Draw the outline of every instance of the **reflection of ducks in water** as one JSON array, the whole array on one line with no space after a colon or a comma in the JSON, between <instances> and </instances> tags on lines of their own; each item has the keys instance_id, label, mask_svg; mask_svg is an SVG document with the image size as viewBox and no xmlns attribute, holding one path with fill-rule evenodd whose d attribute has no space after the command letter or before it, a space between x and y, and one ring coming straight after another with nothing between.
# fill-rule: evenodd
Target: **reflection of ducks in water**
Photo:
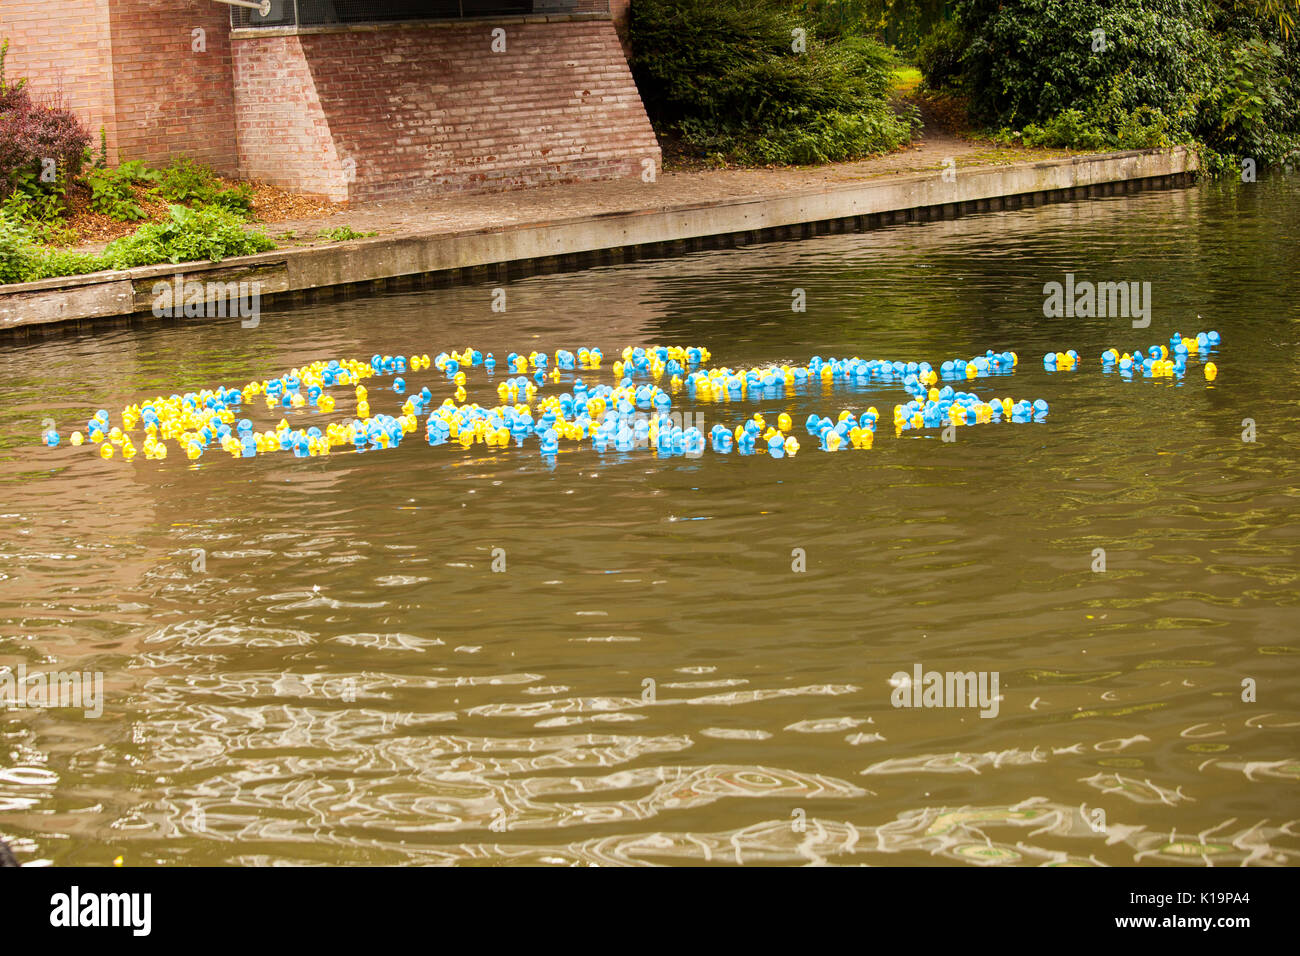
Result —
<instances>
[{"instance_id":1,"label":"reflection of ducks in water","mask_svg":"<svg viewBox=\"0 0 1300 956\"><path fill-rule=\"evenodd\" d=\"M17 867L20 865L5 842L0 839L0 867Z\"/></svg>"}]
</instances>

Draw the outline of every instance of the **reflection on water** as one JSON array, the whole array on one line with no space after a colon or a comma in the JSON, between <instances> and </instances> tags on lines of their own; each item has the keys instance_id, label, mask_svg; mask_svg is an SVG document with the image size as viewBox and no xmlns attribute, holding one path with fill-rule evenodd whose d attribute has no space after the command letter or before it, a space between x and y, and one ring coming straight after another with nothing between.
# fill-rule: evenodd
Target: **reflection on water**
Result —
<instances>
[{"instance_id":1,"label":"reflection on water","mask_svg":"<svg viewBox=\"0 0 1300 956\"><path fill-rule=\"evenodd\" d=\"M72 710L9 709L0 714L0 832L26 861L82 864L351 863L853 863L1003 865L1286 865L1298 854L1297 436L1293 381L1300 343L1294 276L1300 221L1295 179L1121 197L523 280L509 285L508 313L492 313L490 288L472 287L360 299L266 314L255 331L220 320L5 345L0 362L0 666L103 672L107 702L99 720ZM963 429L952 444L931 433L888 434L887 410L903 393L885 384L737 406L689 405L706 424L879 405L886 418L871 452L686 460L568 449L550 466L535 451L405 445L389 452L304 459L103 462L83 450L35 443L45 416L66 427L145 396L264 378L311 359L477 347L504 352L653 343L706 345L730 367L834 355L930 360L1014 348L1026 361L1007 379L974 382L971 391L1047 398L1053 410L1046 424ZM1223 332L1218 381L1123 380L1095 364L1103 348L1145 346L1204 328ZM1152 328L1113 319L1044 319L1041 287L1069 272L1100 281L1151 281ZM924 669L1000 672L998 717L962 709L893 709L890 675ZM1076 372L1045 373L1035 357L1074 347L1084 358ZM409 384L451 394L440 374L407 374ZM806 289L808 312L790 312L790 289ZM491 572L492 548L509 554L507 573ZM1106 549L1106 572L1092 573L1094 549ZM794 548L806 552L807 572L792 571ZM1249 417L1259 440L1241 441Z\"/></svg>"}]
</instances>

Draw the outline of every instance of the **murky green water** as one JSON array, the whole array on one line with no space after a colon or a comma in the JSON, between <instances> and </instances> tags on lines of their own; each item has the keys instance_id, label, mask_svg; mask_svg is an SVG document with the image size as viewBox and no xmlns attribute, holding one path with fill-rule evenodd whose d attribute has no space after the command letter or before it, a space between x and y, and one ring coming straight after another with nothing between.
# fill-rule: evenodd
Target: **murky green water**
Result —
<instances>
[{"instance_id":1,"label":"murky green water","mask_svg":"<svg viewBox=\"0 0 1300 956\"><path fill-rule=\"evenodd\" d=\"M0 666L104 672L105 713L10 708L0 713L0 832L27 862L136 864L522 862L1287 864L1300 856L1298 503L1300 182L1279 177L1253 185L1204 186L511 282L503 315L482 286L267 312L256 330L223 320L2 346L0 372ZM848 355L938 361L994 348L1018 350L1023 362L1011 377L975 382L973 392L1049 400L1047 422L894 435L888 422L898 387L691 410L733 426L752 410L804 417L875 404L884 414L873 450L820 454L809 439L796 459L598 454L569 444L551 467L535 451L429 448L418 433L391 452L292 458L102 461L87 450L36 444L44 416L68 430L94 412L151 396L274 376L309 359L477 347L497 353L653 343L708 346L726 366ZM1151 281L1154 321L1140 332L1125 319L1044 319L1042 285L1069 272L1098 281ZM1214 327L1223 334L1217 381L1207 386L1197 362L1182 383L1101 374L1096 356ZM891 675L919 664L926 670L999 672L1000 712L891 707ZM1045 373L1041 353L1074 348L1084 357L1078 372ZM449 395L444 377L432 370L405 379ZM392 413L398 403L372 384L372 409ZM791 289L806 289L808 312L791 313ZM491 571L491 548L506 549L507 571ZM793 549L806 552L807 571L792 571ZM477 371L470 397L490 401Z\"/></svg>"}]
</instances>

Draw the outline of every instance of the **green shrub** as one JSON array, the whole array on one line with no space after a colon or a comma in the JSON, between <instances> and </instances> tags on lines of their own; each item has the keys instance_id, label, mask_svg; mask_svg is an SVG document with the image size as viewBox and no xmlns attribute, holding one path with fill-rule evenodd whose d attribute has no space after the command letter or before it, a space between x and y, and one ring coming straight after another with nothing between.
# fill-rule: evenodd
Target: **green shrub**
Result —
<instances>
[{"instance_id":1,"label":"green shrub","mask_svg":"<svg viewBox=\"0 0 1300 956\"><path fill-rule=\"evenodd\" d=\"M947 4L945 0L796 0L795 4L812 24L819 35L827 37L866 36L882 37L899 50L911 52L940 19Z\"/></svg>"},{"instance_id":2,"label":"green shrub","mask_svg":"<svg viewBox=\"0 0 1300 956\"><path fill-rule=\"evenodd\" d=\"M840 58L845 71L858 79L864 92L883 101L888 95L893 84L894 70L901 65L897 57L887 48L870 38L859 36L853 36L841 39L833 49Z\"/></svg>"},{"instance_id":3,"label":"green shrub","mask_svg":"<svg viewBox=\"0 0 1300 956\"><path fill-rule=\"evenodd\" d=\"M1300 45L1292 43L1289 50L1277 41L1255 38L1232 44L1224 44L1216 83L1202 99L1200 118L1204 138L1218 149L1239 156L1249 156L1264 164L1281 164L1300 144Z\"/></svg>"},{"instance_id":4,"label":"green shrub","mask_svg":"<svg viewBox=\"0 0 1300 956\"><path fill-rule=\"evenodd\" d=\"M1176 132L1162 112L1146 107L1140 107L1129 113L1124 113L1108 123L1095 116L1076 110L1067 110L1040 124L1028 124L1020 131L1004 129L995 137L1002 142L1017 142L1030 147L1064 148L1088 151L1142 149L1174 145Z\"/></svg>"},{"instance_id":5,"label":"green shrub","mask_svg":"<svg viewBox=\"0 0 1300 956\"><path fill-rule=\"evenodd\" d=\"M969 93L974 121L1021 134L1024 142L1086 149L1155 146L1194 141L1217 168L1232 166L1232 157L1249 156L1262 164L1279 163L1300 144L1300 36L1283 34L1277 5L1222 0L1204 3L1193 0L1131 0L1120 5L1103 0L961 0L954 12L955 29L966 41L956 80ZM929 84L940 85L950 62L932 50L922 65Z\"/></svg>"},{"instance_id":6,"label":"green shrub","mask_svg":"<svg viewBox=\"0 0 1300 956\"><path fill-rule=\"evenodd\" d=\"M820 38L782 0L638 0L631 12L632 66L650 116L660 131L675 134L694 152L743 162L802 163L855 158L895 147L910 139L915 116L893 112L886 103L894 58L877 42L857 35L836 40ZM794 49L799 38L806 43L802 51Z\"/></svg>"},{"instance_id":7,"label":"green shrub","mask_svg":"<svg viewBox=\"0 0 1300 956\"><path fill-rule=\"evenodd\" d=\"M1024 145L1032 147L1064 148L1091 151L1104 149L1107 144L1107 135L1082 111L1070 109L1050 118L1041 124L1027 123L1022 131L1004 131L1000 139L1018 140Z\"/></svg>"},{"instance_id":8,"label":"green shrub","mask_svg":"<svg viewBox=\"0 0 1300 956\"><path fill-rule=\"evenodd\" d=\"M6 212L0 210L0 283L12 283L29 281L28 276L33 272L35 263L38 256L32 242L30 231L20 222L15 220Z\"/></svg>"},{"instance_id":9,"label":"green shrub","mask_svg":"<svg viewBox=\"0 0 1300 956\"><path fill-rule=\"evenodd\" d=\"M178 157L162 172L159 186L157 190L160 197L170 202L184 202L200 199L214 188L214 175L209 168L184 157Z\"/></svg>"},{"instance_id":10,"label":"green shrub","mask_svg":"<svg viewBox=\"0 0 1300 956\"><path fill-rule=\"evenodd\" d=\"M7 211L0 210L0 284L27 282L58 276L88 273L106 268L102 257L92 254L81 254L49 249L37 244L33 231L20 221L15 220Z\"/></svg>"},{"instance_id":11,"label":"green shrub","mask_svg":"<svg viewBox=\"0 0 1300 956\"><path fill-rule=\"evenodd\" d=\"M967 44L967 39L957 25L950 21L942 21L918 43L916 54L916 61L928 88L937 91L957 90L961 87L962 60Z\"/></svg>"},{"instance_id":12,"label":"green shrub","mask_svg":"<svg viewBox=\"0 0 1300 956\"><path fill-rule=\"evenodd\" d=\"M167 221L143 225L132 234L115 240L99 255L52 249L40 245L32 228L10 212L7 204L0 206L0 283L6 284L113 269L123 269L166 262L219 261L232 256L247 255L275 248L274 242L260 232L246 229L238 216L220 207L204 207L194 210L178 205L171 205Z\"/></svg>"},{"instance_id":13,"label":"green shrub","mask_svg":"<svg viewBox=\"0 0 1300 956\"><path fill-rule=\"evenodd\" d=\"M217 206L245 217L251 214L252 189L246 184L223 188L213 171L208 167L187 158L182 157L174 160L170 166L162 172L160 184L155 191L159 197L169 202L178 202Z\"/></svg>"},{"instance_id":14,"label":"green shrub","mask_svg":"<svg viewBox=\"0 0 1300 956\"><path fill-rule=\"evenodd\" d=\"M775 129L746 144L737 147L737 158L742 162L760 164L793 164L809 165L842 161L887 149L898 148L910 139L911 129L900 123L897 115L883 107L870 113L845 113L836 111L810 116L801 123Z\"/></svg>"},{"instance_id":15,"label":"green shrub","mask_svg":"<svg viewBox=\"0 0 1300 956\"><path fill-rule=\"evenodd\" d=\"M12 177L13 189L2 203L7 215L38 231L45 226L61 225L64 219L66 203L66 178L61 174L51 183L41 182L35 166L20 171Z\"/></svg>"},{"instance_id":16,"label":"green shrub","mask_svg":"<svg viewBox=\"0 0 1300 956\"><path fill-rule=\"evenodd\" d=\"M259 230L246 230L240 217L221 207L206 206L195 209L173 204L167 220L142 225L134 234L116 239L105 249L104 257L110 268L121 269L164 262L219 261L232 256L247 255L275 248L275 243Z\"/></svg>"},{"instance_id":17,"label":"green shrub","mask_svg":"<svg viewBox=\"0 0 1300 956\"><path fill-rule=\"evenodd\" d=\"M91 273L111 268L101 255L90 253L79 253L61 249L47 249L40 250L34 264L32 273L26 281L36 281L40 279Z\"/></svg>"},{"instance_id":18,"label":"green shrub","mask_svg":"<svg viewBox=\"0 0 1300 956\"><path fill-rule=\"evenodd\" d=\"M1114 144L1116 149L1141 149L1172 146L1176 141L1185 139L1175 127L1171 120L1160 111L1150 107L1141 106L1116 118L1114 125Z\"/></svg>"},{"instance_id":19,"label":"green shrub","mask_svg":"<svg viewBox=\"0 0 1300 956\"><path fill-rule=\"evenodd\" d=\"M1128 111L1146 105L1171 115L1186 107L1190 91L1208 85L1212 68L1208 55L1212 43L1199 5L1182 0L1134 0L1120 5L1103 0L965 0L957 7L956 20L969 41L963 62L976 120L1019 128L1029 123L1042 123L1069 109L1086 111L1118 85L1119 105ZM1105 49L1094 49L1100 39Z\"/></svg>"},{"instance_id":20,"label":"green shrub","mask_svg":"<svg viewBox=\"0 0 1300 956\"><path fill-rule=\"evenodd\" d=\"M91 190L91 208L120 221L136 221L145 217L144 210L137 201L134 187L138 184L159 182L160 174L147 168L141 161L126 161L114 169L93 167L84 175L83 180Z\"/></svg>"}]
</instances>

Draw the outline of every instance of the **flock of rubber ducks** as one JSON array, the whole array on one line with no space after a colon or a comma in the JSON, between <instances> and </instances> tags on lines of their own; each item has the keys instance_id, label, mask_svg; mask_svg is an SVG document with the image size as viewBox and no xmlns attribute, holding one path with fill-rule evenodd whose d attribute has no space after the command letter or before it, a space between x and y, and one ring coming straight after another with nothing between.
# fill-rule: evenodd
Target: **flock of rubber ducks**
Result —
<instances>
[{"instance_id":1,"label":"flock of rubber ducks","mask_svg":"<svg viewBox=\"0 0 1300 956\"><path fill-rule=\"evenodd\" d=\"M1019 362L1015 352L995 352L944 361L937 368L926 362L813 356L805 365L773 365L744 369L707 366L712 354L704 347L627 347L611 365L617 384L583 381L598 376L605 357L599 348L508 354L500 364L493 354L471 348L439 354L320 360L273 379L156 398L125 407L116 426L103 408L68 437L71 446L94 445L103 459L166 459L170 441L189 459L197 460L216 448L243 459L279 451L313 458L341 450L367 451L393 448L422 427L428 445L520 447L535 438L542 455L556 455L562 443L590 443L597 452L647 449L662 457L702 455L707 447L719 454L795 456L802 447L792 417L784 411L771 420L757 412L733 428L717 424L706 435L673 409L677 396L714 404L768 401L856 386L896 385L912 397L892 409L895 434L920 429L964 427L997 422L1044 422L1050 408L1044 399L983 398L948 384L1010 373ZM1113 347L1101 355L1102 371L1154 377L1184 375L1191 356L1200 357L1206 379L1213 381L1218 370L1205 359L1221 340L1218 332L1203 332L1194 337L1172 336L1169 345L1122 353ZM873 405L862 412L844 408L834 420L811 413L802 426L807 440L824 452L871 448L880 414ZM334 413L337 399L326 390L351 386L356 397L353 416L324 424L293 428L287 416ZM499 363L505 376L496 386L497 404L485 406L467 401L468 370L495 377ZM372 413L366 380L390 377L386 390L403 400L397 415ZM404 376L436 367L454 391L437 405L431 388L408 389ZM270 411L284 414L276 426L259 431L241 412L261 399ZM1072 351L1044 355L1044 367L1054 372L1077 368L1078 354ZM540 391L568 379L568 391L543 396ZM63 440L54 428L41 437L52 448Z\"/></svg>"},{"instance_id":2,"label":"flock of rubber ducks","mask_svg":"<svg viewBox=\"0 0 1300 956\"><path fill-rule=\"evenodd\" d=\"M1116 372L1128 379L1135 374L1156 378L1163 377L1182 378L1187 372L1189 360L1194 356L1203 362L1202 369L1206 381L1213 381L1217 376L1217 365L1208 361L1209 353L1220 345L1221 337L1217 331L1203 331L1194 336L1185 337L1176 332L1171 335L1168 345L1152 345L1145 352L1139 348L1123 353L1112 347L1101 354L1101 362L1104 373ZM1075 369L1079 360L1078 352L1070 350L1063 353L1045 353L1043 360L1044 368L1050 371L1066 371Z\"/></svg>"}]
</instances>

